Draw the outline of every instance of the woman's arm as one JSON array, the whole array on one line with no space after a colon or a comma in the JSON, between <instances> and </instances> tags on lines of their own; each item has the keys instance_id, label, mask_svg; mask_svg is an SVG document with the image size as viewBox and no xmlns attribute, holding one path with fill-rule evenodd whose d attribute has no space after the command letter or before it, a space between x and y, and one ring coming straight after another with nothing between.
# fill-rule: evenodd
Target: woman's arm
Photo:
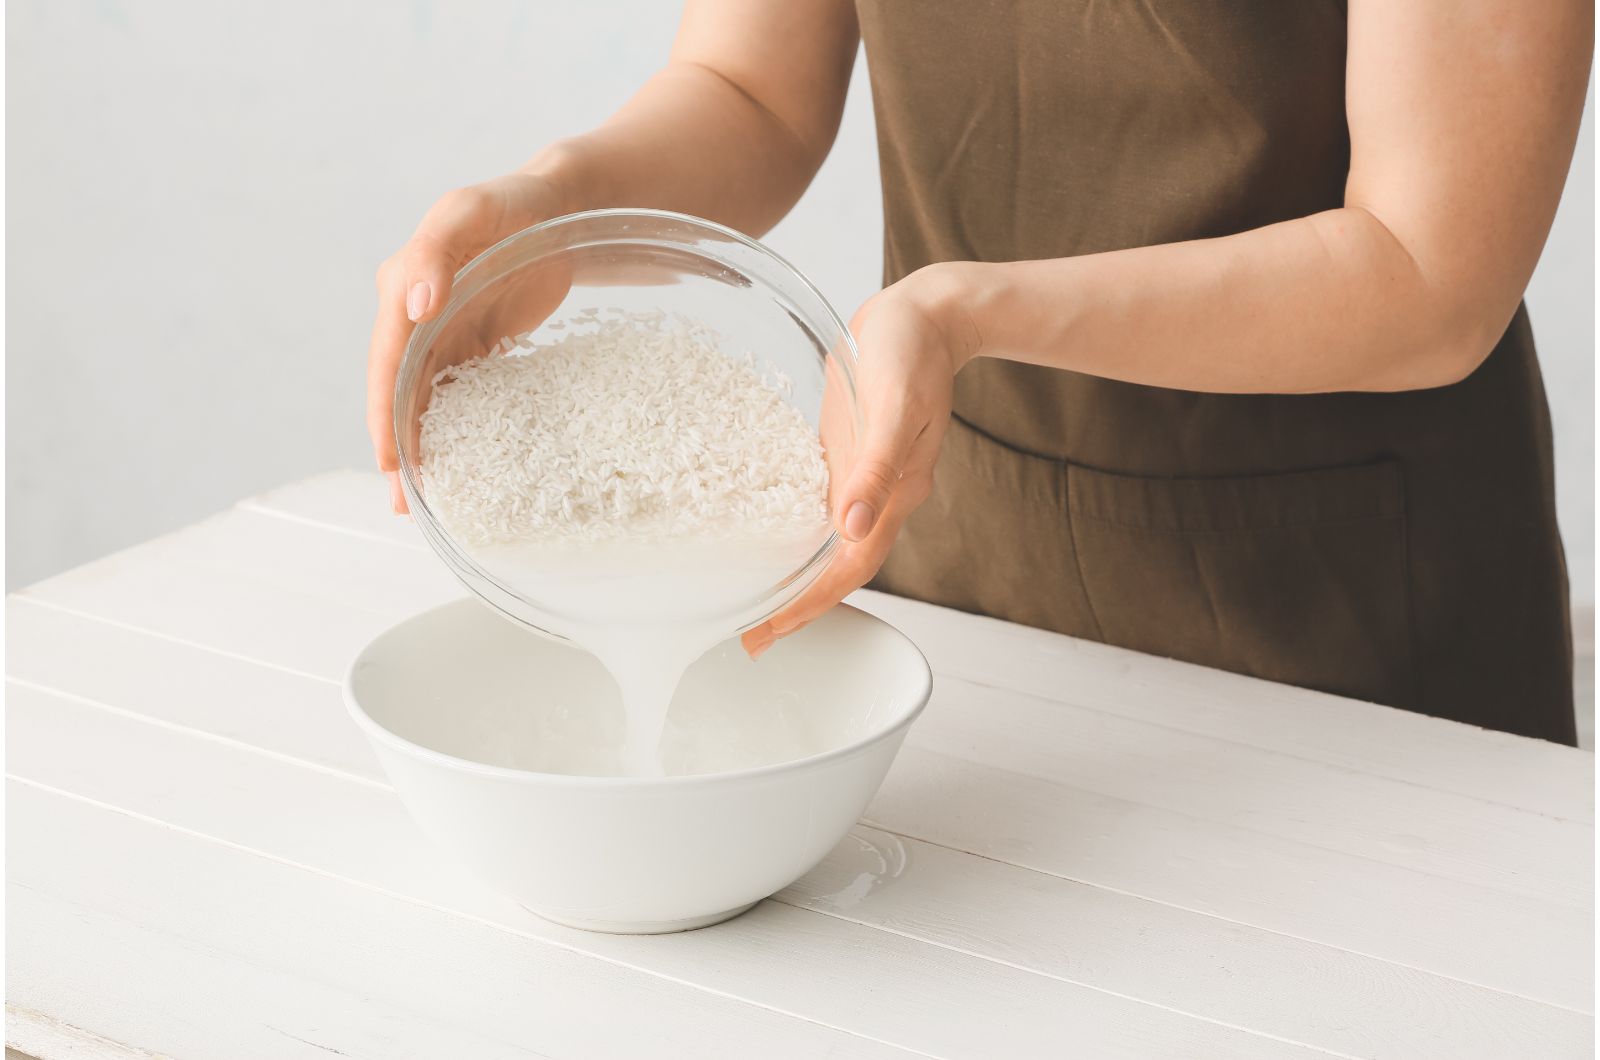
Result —
<instances>
[{"instance_id":1,"label":"woman's arm","mask_svg":"<svg viewBox=\"0 0 1600 1060\"><path fill-rule=\"evenodd\" d=\"M1298 393L1347 390L1392 391L1440 386L1465 378L1487 356L1510 321L1540 253L1558 202L1580 120L1593 36L1593 6L1578 0L1355 0L1350 4L1346 102L1353 157L1342 208L1228 237L1039 262L937 266L922 281L944 310L960 315L976 354L1024 361L1155 386L1207 392Z\"/></svg>"},{"instance_id":2,"label":"woman's arm","mask_svg":"<svg viewBox=\"0 0 1600 1060\"><path fill-rule=\"evenodd\" d=\"M859 35L852 5L842 0L785 4L782 0L689 0L667 64L610 119L592 132L555 144L535 156L525 170L550 176L567 189L579 207L646 206L695 214L758 236L778 222L795 204L826 157L839 127Z\"/></svg>"},{"instance_id":3,"label":"woman's arm","mask_svg":"<svg viewBox=\"0 0 1600 1060\"><path fill-rule=\"evenodd\" d=\"M1446 385L1466 377L1491 352L1515 310L1535 265L1559 199L1579 123L1593 39L1593 7L1582 0L1351 0L1346 101L1353 156L1343 208L1226 237L1045 261L935 264L874 296L855 317L866 433L835 496L834 514L846 545L817 583L788 609L744 638L753 655L811 620L875 575L907 515L926 497L948 417L953 375L976 355L1017 360L1148 385L1207 392L1294 393L1347 390L1393 391Z\"/></svg>"},{"instance_id":4,"label":"woman's arm","mask_svg":"<svg viewBox=\"0 0 1600 1060\"><path fill-rule=\"evenodd\" d=\"M777 222L797 201L829 151L840 120L859 35L849 0L688 0L667 64L615 115L596 130L547 146L516 172L446 194L428 212L406 245L378 269L379 304L368 360L368 426L381 469L389 474L394 508L403 512L392 418L393 389L399 363L414 324L435 317L444 307L456 271L477 253L515 231L562 213L609 206L655 207L697 214L758 235Z\"/></svg>"}]
</instances>

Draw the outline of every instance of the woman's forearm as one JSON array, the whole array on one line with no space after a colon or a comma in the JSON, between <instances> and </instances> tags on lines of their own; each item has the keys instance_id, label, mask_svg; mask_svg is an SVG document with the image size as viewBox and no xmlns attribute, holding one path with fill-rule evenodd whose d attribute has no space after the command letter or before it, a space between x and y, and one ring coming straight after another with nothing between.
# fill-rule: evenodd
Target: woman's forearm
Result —
<instances>
[{"instance_id":1,"label":"woman's forearm","mask_svg":"<svg viewBox=\"0 0 1600 1060\"><path fill-rule=\"evenodd\" d=\"M591 132L553 144L534 156L525 169L550 177L565 191L573 210L623 206L669 209L705 217L757 236L781 219L798 199L823 159L788 133L780 123L708 68L674 63L653 77L612 119Z\"/></svg>"},{"instance_id":2,"label":"woman's forearm","mask_svg":"<svg viewBox=\"0 0 1600 1060\"><path fill-rule=\"evenodd\" d=\"M553 179L576 209L624 206L670 209L705 217L757 236L770 228L794 206L827 155L838 128L858 42L853 6L843 0L814 0L802 5L690 0L669 62L612 117L594 131L551 145L528 163L527 170Z\"/></svg>"},{"instance_id":3,"label":"woman's forearm","mask_svg":"<svg viewBox=\"0 0 1600 1060\"><path fill-rule=\"evenodd\" d=\"M1044 261L936 266L926 283L965 336L971 353L1057 367L1141 384L1196 391L1246 393L1299 393L1344 390L1391 391L1444 385L1464 377L1487 354L1515 308L1515 296L1471 304L1456 289L1431 283L1405 248L1371 213L1347 207L1227 237Z\"/></svg>"},{"instance_id":4,"label":"woman's forearm","mask_svg":"<svg viewBox=\"0 0 1600 1060\"><path fill-rule=\"evenodd\" d=\"M956 348L1169 388L1241 393L1416 389L1447 384L1466 376L1488 355L1514 311L1536 263L1560 196L1581 114L1593 32L1593 4L1580 0L1351 0L1346 85L1352 160L1344 207L1222 238L1037 262L935 266L920 283L947 312L946 329L963 337Z\"/></svg>"}]
</instances>

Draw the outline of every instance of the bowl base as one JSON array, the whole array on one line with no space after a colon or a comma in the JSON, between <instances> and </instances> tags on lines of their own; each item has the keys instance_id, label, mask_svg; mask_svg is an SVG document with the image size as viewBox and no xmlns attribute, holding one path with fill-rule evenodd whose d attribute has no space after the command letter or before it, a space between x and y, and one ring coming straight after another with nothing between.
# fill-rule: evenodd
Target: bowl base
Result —
<instances>
[{"instance_id":1,"label":"bowl base","mask_svg":"<svg viewBox=\"0 0 1600 1060\"><path fill-rule=\"evenodd\" d=\"M569 918L523 906L528 911L541 918L560 925L588 931L615 934L660 934L680 932L711 926L737 917L755 906L757 901L745 905L713 914L666 921L617 921L598 919Z\"/></svg>"}]
</instances>

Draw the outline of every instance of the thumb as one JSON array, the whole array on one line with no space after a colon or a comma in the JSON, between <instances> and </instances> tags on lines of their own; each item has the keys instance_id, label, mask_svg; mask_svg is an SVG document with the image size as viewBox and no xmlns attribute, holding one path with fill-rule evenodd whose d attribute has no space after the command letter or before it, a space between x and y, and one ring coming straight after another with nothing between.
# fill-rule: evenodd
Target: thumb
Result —
<instances>
[{"instance_id":1,"label":"thumb","mask_svg":"<svg viewBox=\"0 0 1600 1060\"><path fill-rule=\"evenodd\" d=\"M420 323L436 316L448 300L460 252L431 238L419 237L413 239L404 252L402 294L406 319L413 323Z\"/></svg>"},{"instance_id":2,"label":"thumb","mask_svg":"<svg viewBox=\"0 0 1600 1060\"><path fill-rule=\"evenodd\" d=\"M900 484L902 473L920 429L903 400L869 418L866 428L866 437L861 453L850 470L837 512L840 533L849 541L861 541L871 534Z\"/></svg>"},{"instance_id":3,"label":"thumb","mask_svg":"<svg viewBox=\"0 0 1600 1060\"><path fill-rule=\"evenodd\" d=\"M406 316L413 324L431 319L439 313L447 301L456 270L474 255L504 235L500 223L507 212L504 193L485 184L450 192L441 198L426 214L401 256L402 288Z\"/></svg>"}]
</instances>

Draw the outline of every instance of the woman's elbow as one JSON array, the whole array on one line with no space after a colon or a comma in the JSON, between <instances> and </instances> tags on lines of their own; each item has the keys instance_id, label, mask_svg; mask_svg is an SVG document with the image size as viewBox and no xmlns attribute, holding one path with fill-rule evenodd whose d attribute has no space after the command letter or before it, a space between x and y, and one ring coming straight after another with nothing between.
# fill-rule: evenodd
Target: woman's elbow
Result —
<instances>
[{"instance_id":1,"label":"woman's elbow","mask_svg":"<svg viewBox=\"0 0 1600 1060\"><path fill-rule=\"evenodd\" d=\"M1511 324L1521 300L1520 292L1506 305L1504 299L1480 299L1475 305L1459 308L1454 314L1453 326L1446 329L1444 365L1441 380L1437 385L1451 385L1462 382L1478 370L1497 348Z\"/></svg>"},{"instance_id":2,"label":"woman's elbow","mask_svg":"<svg viewBox=\"0 0 1600 1060\"><path fill-rule=\"evenodd\" d=\"M1513 313L1481 306L1469 307L1456 306L1451 308L1436 321L1419 329L1420 333L1407 343L1408 348L1396 361L1397 370L1382 389L1394 391L1424 390L1454 385L1467 379L1485 362L1498 345L1510 322Z\"/></svg>"}]
</instances>

